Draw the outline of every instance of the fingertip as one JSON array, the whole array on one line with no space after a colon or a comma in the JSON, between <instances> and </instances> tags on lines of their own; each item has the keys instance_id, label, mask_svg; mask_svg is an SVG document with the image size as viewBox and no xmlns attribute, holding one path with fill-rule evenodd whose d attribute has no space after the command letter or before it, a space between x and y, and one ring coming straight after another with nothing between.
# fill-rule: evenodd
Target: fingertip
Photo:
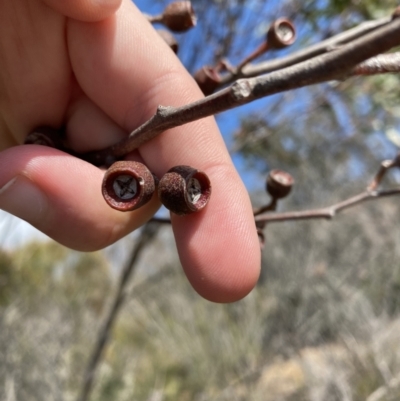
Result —
<instances>
[{"instance_id":1,"label":"fingertip","mask_svg":"<svg viewBox=\"0 0 400 401\"><path fill-rule=\"evenodd\" d=\"M61 0L42 0L43 2L56 11L68 17L79 21L90 22L101 21L114 14L120 6L123 0L67 0L69 1Z\"/></svg>"},{"instance_id":2,"label":"fingertip","mask_svg":"<svg viewBox=\"0 0 400 401\"><path fill-rule=\"evenodd\" d=\"M260 272L260 268L258 263L251 263L248 260L241 264L239 260L231 264L232 272L228 274L217 266L210 265L210 271L203 275L188 275L189 281L198 294L209 301L217 303L230 303L238 301L247 296L254 288L258 280ZM209 272L213 272L211 277Z\"/></svg>"},{"instance_id":3,"label":"fingertip","mask_svg":"<svg viewBox=\"0 0 400 401\"><path fill-rule=\"evenodd\" d=\"M200 282L194 280L190 280L191 284L198 294L210 302L219 303L231 303L236 302L244 298L254 289L259 277L259 267L250 270L256 274L237 276L235 280L227 280L223 282L219 281L217 286L215 282L207 283L205 280Z\"/></svg>"},{"instance_id":4,"label":"fingertip","mask_svg":"<svg viewBox=\"0 0 400 401\"><path fill-rule=\"evenodd\" d=\"M184 217L172 216L172 221L181 263L190 282L197 292L203 297L212 302L223 303L238 301L247 295L255 286L259 278L261 262L261 252L256 228L249 199L241 185L236 183L236 195L229 190L235 184L227 179L227 186L222 182L213 186L213 193L208 205L201 212ZM219 180L210 171L210 175L216 184ZM226 194L230 195L227 201Z\"/></svg>"}]
</instances>

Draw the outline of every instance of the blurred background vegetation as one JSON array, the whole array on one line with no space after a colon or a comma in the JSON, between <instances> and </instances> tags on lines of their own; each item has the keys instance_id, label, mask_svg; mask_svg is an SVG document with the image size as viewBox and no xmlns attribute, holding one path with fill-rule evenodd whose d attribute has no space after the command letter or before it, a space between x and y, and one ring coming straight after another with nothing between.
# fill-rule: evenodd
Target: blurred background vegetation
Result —
<instances>
[{"instance_id":1,"label":"blurred background vegetation","mask_svg":"<svg viewBox=\"0 0 400 401\"><path fill-rule=\"evenodd\" d=\"M98 372L91 401L187 401L225 400L302 401L394 401L400 399L400 249L399 200L395 198L357 206L330 222L320 221L274 223L267 226L261 278L255 290L242 301L228 305L212 304L200 298L188 284L180 268L170 228L163 225L141 254ZM363 190L377 169L381 160L395 156L400 140L399 75L386 75L328 83L274 96L217 117L226 142L250 192L255 207L268 202L264 187L266 173L273 168L285 169L295 177L296 185L292 195L280 205L280 210L304 210L329 205ZM0 399L7 401L61 401L76 400L85 368L102 322L117 288L121 267L140 234L134 233L102 252L85 254L71 251L53 242L34 240L0 250ZM181 59L192 73L205 64L214 65L222 55L235 64L257 46L274 18L289 15L299 30L298 42L289 49L265 55L266 60L289 53L367 20L391 14L397 2L370 0L251 1L239 0L193 0L199 23L195 29L178 37ZM162 10L167 1L136 1L142 11L155 14ZM398 184L400 175L392 173L384 180L388 187ZM7 237L14 228L3 224L1 238Z\"/></svg>"}]
</instances>

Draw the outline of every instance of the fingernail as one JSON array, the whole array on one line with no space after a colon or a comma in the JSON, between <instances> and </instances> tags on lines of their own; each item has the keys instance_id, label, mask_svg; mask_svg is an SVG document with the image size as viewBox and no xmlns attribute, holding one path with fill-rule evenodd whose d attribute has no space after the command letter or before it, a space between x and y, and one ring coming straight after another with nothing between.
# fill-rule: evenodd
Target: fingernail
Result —
<instances>
[{"instance_id":1,"label":"fingernail","mask_svg":"<svg viewBox=\"0 0 400 401\"><path fill-rule=\"evenodd\" d=\"M44 219L47 213L49 204L47 196L31 181L27 178L23 176L17 176L5 184L0 190L0 209L10 213L24 220L33 225Z\"/></svg>"}]
</instances>

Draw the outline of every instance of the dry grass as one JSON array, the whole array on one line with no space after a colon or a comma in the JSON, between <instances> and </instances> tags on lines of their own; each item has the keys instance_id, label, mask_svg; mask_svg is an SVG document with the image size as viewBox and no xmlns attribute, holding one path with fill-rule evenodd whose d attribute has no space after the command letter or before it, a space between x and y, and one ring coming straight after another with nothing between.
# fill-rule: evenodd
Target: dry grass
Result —
<instances>
[{"instance_id":1,"label":"dry grass","mask_svg":"<svg viewBox=\"0 0 400 401\"><path fill-rule=\"evenodd\" d=\"M145 258L146 268L141 268L136 282L142 282L136 290L132 288L130 297L119 319L100 369L92 399L99 401L113 400L164 401L208 400L301 401L395 401L400 397L400 348L398 344L400 295L400 248L395 243L400 234L392 223L397 213L396 202L386 202L383 208L374 206L356 211L333 223L309 223L276 225L268 228L263 278L257 288L243 301L229 305L210 304L194 293L177 264L163 265L151 258L150 248ZM2 292L0 320L0 399L7 401L23 400L74 401L102 313L114 281L105 261L99 254L89 255L69 252L53 244L43 245L29 245L15 253L3 254L0 261L0 274L10 285ZM146 276L147 268L153 274L162 269L167 273L154 282Z\"/></svg>"}]
</instances>

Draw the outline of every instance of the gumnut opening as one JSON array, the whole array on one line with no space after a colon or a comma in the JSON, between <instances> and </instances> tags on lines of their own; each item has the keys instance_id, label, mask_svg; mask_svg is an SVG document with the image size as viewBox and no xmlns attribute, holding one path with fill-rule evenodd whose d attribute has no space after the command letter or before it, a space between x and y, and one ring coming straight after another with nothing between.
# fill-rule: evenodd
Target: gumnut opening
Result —
<instances>
[{"instance_id":1,"label":"gumnut opening","mask_svg":"<svg viewBox=\"0 0 400 401\"><path fill-rule=\"evenodd\" d=\"M146 166L141 163L133 161L116 161L106 172L103 180L102 189L102 193L105 200L110 207L120 211L131 211L139 208L149 202L153 195L156 189L156 179Z\"/></svg>"},{"instance_id":2,"label":"gumnut opening","mask_svg":"<svg viewBox=\"0 0 400 401\"><path fill-rule=\"evenodd\" d=\"M194 78L200 88L205 96L212 94L217 88L220 84L221 80L219 73L213 68L208 66L204 66L194 74Z\"/></svg>"},{"instance_id":3,"label":"gumnut opening","mask_svg":"<svg viewBox=\"0 0 400 401\"><path fill-rule=\"evenodd\" d=\"M177 41L175 37L168 31L164 29L157 29L157 32L163 39L167 44L173 51L176 55L178 52L179 46Z\"/></svg>"},{"instance_id":4,"label":"gumnut opening","mask_svg":"<svg viewBox=\"0 0 400 401\"><path fill-rule=\"evenodd\" d=\"M285 18L281 18L274 21L270 27L267 33L267 37L268 47L271 49L280 49L291 45L295 42L296 38L296 30L294 26L290 20Z\"/></svg>"},{"instance_id":5,"label":"gumnut opening","mask_svg":"<svg viewBox=\"0 0 400 401\"><path fill-rule=\"evenodd\" d=\"M197 212L203 209L207 204L211 195L211 184L209 178L204 172L188 166L176 166L169 170L160 180L158 188L158 196L163 205L173 213L182 216Z\"/></svg>"},{"instance_id":6,"label":"gumnut opening","mask_svg":"<svg viewBox=\"0 0 400 401\"><path fill-rule=\"evenodd\" d=\"M288 173L281 170L274 169L270 172L267 179L266 188L271 197L275 199L280 199L286 197L290 192L294 183L293 177Z\"/></svg>"},{"instance_id":7,"label":"gumnut opening","mask_svg":"<svg viewBox=\"0 0 400 401\"><path fill-rule=\"evenodd\" d=\"M162 17L161 21L166 27L175 32L184 32L196 25L196 17L192 6L190 1L175 1L167 6L164 11Z\"/></svg>"}]
</instances>

